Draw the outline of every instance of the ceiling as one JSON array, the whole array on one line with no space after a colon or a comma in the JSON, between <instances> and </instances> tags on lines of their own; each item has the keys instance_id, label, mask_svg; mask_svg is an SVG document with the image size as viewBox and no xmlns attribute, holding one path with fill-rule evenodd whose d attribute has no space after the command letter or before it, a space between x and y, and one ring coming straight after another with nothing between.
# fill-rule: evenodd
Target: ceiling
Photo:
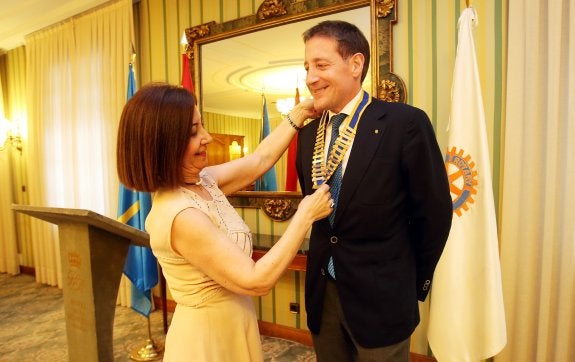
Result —
<instances>
[{"instance_id":1,"label":"ceiling","mask_svg":"<svg viewBox=\"0 0 575 362\"><path fill-rule=\"evenodd\" d=\"M25 44L23 39L26 35L66 19L109 1L110 0L0 0L0 53L7 51Z\"/></svg>"}]
</instances>

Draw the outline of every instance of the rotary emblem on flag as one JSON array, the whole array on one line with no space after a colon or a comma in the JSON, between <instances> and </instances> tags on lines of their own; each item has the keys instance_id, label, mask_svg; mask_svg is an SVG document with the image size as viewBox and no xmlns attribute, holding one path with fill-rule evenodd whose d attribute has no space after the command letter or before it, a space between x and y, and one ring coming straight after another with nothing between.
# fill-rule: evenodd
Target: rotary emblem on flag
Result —
<instances>
[{"instance_id":1,"label":"rotary emblem on flag","mask_svg":"<svg viewBox=\"0 0 575 362\"><path fill-rule=\"evenodd\" d=\"M469 205L474 203L473 195L477 193L476 187L478 183L477 178L477 171L475 168L475 164L472 160L470 155L464 155L464 150L453 147L448 150L445 157L445 165L449 180L450 189L453 199L453 212L459 216L462 216L462 210L466 211L469 210Z\"/></svg>"}]
</instances>

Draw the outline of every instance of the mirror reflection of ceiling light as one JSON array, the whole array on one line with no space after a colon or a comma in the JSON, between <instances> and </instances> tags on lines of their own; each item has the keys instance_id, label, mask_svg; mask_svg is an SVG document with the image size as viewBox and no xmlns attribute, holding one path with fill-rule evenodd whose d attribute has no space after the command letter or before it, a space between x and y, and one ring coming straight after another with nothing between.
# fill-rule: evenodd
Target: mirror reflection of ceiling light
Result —
<instances>
[{"instance_id":1,"label":"mirror reflection of ceiling light","mask_svg":"<svg viewBox=\"0 0 575 362\"><path fill-rule=\"evenodd\" d=\"M296 87L300 88L305 87L305 81L306 73L301 61L296 64L286 65L275 65L267 67L257 68L257 69L245 72L235 80L240 85L244 88L256 92L262 92L266 94L286 95L295 92Z\"/></svg>"},{"instance_id":2,"label":"mirror reflection of ceiling light","mask_svg":"<svg viewBox=\"0 0 575 362\"><path fill-rule=\"evenodd\" d=\"M276 100L276 107L279 113L283 115L287 115L295 105L295 98L281 98Z\"/></svg>"},{"instance_id":3,"label":"mirror reflection of ceiling light","mask_svg":"<svg viewBox=\"0 0 575 362\"><path fill-rule=\"evenodd\" d=\"M285 115L289 113L295 104L295 98L296 87L300 93L307 92L307 88L305 84L306 72L302 65L302 60L295 60L293 61L285 61L281 64L255 69L243 69L235 74L237 77L230 77L230 81L247 90L258 93L259 92L267 96L276 95L283 98L276 99L276 108L280 114Z\"/></svg>"},{"instance_id":4,"label":"mirror reflection of ceiling light","mask_svg":"<svg viewBox=\"0 0 575 362\"><path fill-rule=\"evenodd\" d=\"M276 108L280 114L284 115L284 116L288 114L293 108L295 105L295 97L289 97L287 98L278 98L276 101ZM300 96L300 102L311 97Z\"/></svg>"}]
</instances>

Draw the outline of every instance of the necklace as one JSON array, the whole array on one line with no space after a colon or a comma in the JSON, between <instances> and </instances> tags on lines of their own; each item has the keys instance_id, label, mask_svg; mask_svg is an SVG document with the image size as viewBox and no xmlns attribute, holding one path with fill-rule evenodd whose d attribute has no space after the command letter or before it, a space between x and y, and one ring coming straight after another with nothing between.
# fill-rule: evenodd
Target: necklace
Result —
<instances>
[{"instance_id":1,"label":"necklace","mask_svg":"<svg viewBox=\"0 0 575 362\"><path fill-rule=\"evenodd\" d=\"M343 123L345 128L340 132L325 162L323 155L325 147L325 128L328 121L328 113L326 110L323 115L317 130L316 139L312 161L312 176L313 188L316 189L328 180L333 174L340 163L341 163L355 136L360 117L371 100L368 93L364 91L362 96L355 106L351 116L347 116Z\"/></svg>"}]
</instances>

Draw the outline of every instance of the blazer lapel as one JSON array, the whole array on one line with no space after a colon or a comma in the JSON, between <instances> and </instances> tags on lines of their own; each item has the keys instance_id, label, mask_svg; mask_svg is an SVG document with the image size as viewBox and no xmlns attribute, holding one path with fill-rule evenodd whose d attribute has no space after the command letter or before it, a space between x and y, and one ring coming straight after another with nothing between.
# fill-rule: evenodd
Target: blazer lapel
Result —
<instances>
[{"instance_id":1,"label":"blazer lapel","mask_svg":"<svg viewBox=\"0 0 575 362\"><path fill-rule=\"evenodd\" d=\"M366 109L361 117L343 178L338 200L338 204L334 224L335 226L357 190L358 186L374 156L376 150L383 136L385 129L386 122L382 122L381 120L385 113L384 103L374 100Z\"/></svg>"}]
</instances>

